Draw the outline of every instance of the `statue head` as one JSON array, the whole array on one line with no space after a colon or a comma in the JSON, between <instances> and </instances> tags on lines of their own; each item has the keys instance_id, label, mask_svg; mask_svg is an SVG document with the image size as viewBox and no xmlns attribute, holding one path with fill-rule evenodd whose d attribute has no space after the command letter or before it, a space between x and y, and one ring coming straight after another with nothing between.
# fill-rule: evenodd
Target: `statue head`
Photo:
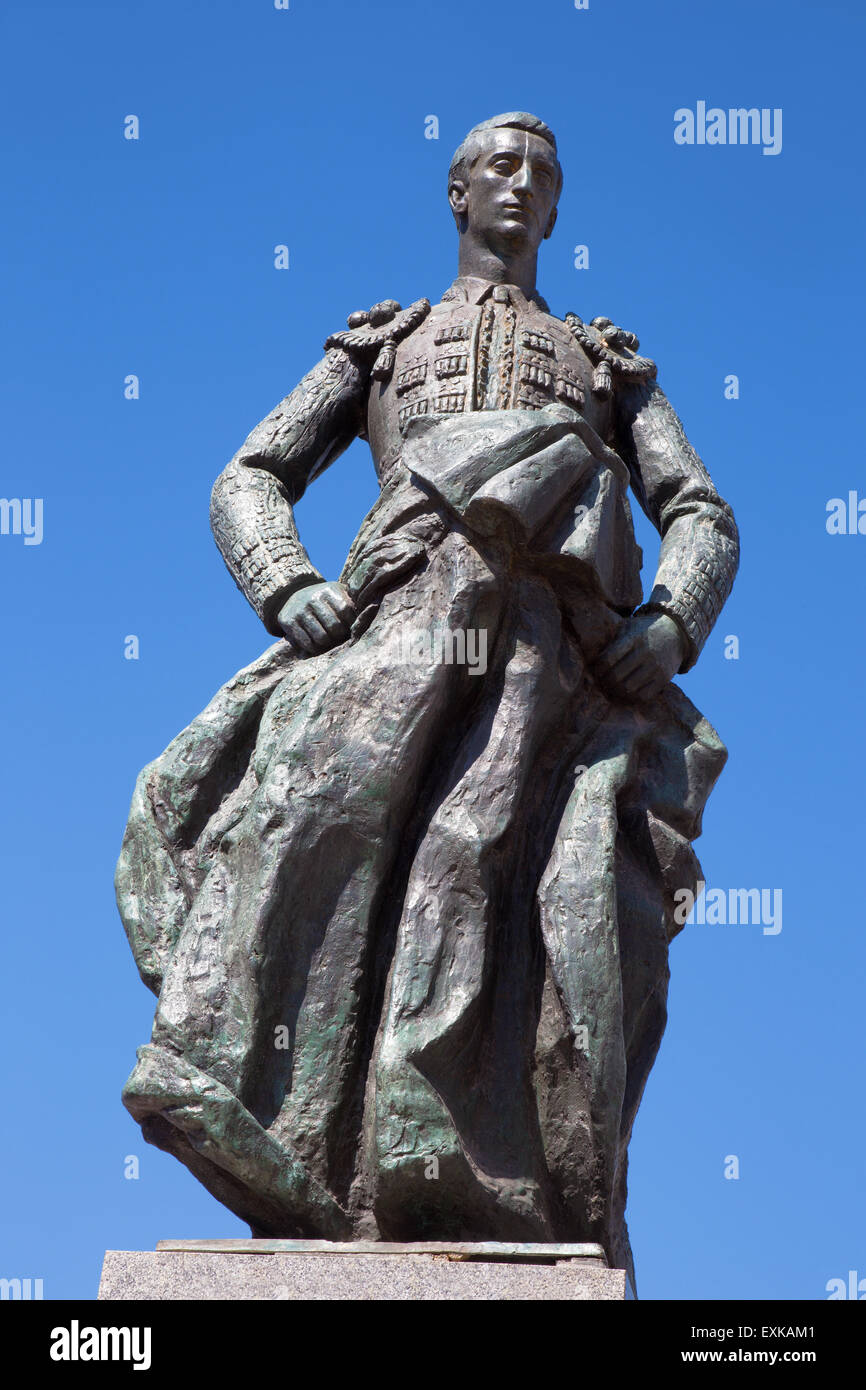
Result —
<instances>
[{"instance_id":1,"label":"statue head","mask_svg":"<svg viewBox=\"0 0 866 1390\"><path fill-rule=\"evenodd\" d=\"M472 128L453 156L448 177L448 198L461 236L468 235L500 255L535 253L542 240L550 237L557 217L556 206L562 187L563 177L552 130L538 118L526 112L510 112L489 119Z\"/></svg>"}]
</instances>

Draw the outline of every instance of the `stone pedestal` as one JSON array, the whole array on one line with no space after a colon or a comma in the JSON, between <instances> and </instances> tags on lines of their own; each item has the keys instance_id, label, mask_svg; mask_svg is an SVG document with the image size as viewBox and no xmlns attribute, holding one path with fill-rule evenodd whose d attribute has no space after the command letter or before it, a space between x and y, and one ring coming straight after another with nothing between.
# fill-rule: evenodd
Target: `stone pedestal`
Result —
<instances>
[{"instance_id":1,"label":"stone pedestal","mask_svg":"<svg viewBox=\"0 0 866 1390\"><path fill-rule=\"evenodd\" d=\"M533 1244L428 1242L412 1244L286 1240L160 1241L155 1252L106 1251L98 1296L99 1300L575 1300L623 1301L630 1296L625 1271L608 1269L601 1246Z\"/></svg>"}]
</instances>

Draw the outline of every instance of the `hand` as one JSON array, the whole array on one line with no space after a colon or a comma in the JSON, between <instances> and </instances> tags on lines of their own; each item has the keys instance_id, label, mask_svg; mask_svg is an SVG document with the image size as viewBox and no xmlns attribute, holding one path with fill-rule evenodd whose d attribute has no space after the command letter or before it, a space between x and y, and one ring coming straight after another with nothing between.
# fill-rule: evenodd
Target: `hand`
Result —
<instances>
[{"instance_id":1,"label":"hand","mask_svg":"<svg viewBox=\"0 0 866 1390\"><path fill-rule=\"evenodd\" d=\"M595 673L604 689L616 697L631 700L648 700L659 693L681 666L686 650L685 640L675 621L665 613L650 612L633 615L623 623L614 639L601 654L595 666Z\"/></svg>"},{"instance_id":2,"label":"hand","mask_svg":"<svg viewBox=\"0 0 866 1390\"><path fill-rule=\"evenodd\" d=\"M356 608L347 590L338 582L322 582L309 585L293 593L279 612L277 620L291 646L298 652L305 655L314 655L328 650L345 640L356 615Z\"/></svg>"}]
</instances>

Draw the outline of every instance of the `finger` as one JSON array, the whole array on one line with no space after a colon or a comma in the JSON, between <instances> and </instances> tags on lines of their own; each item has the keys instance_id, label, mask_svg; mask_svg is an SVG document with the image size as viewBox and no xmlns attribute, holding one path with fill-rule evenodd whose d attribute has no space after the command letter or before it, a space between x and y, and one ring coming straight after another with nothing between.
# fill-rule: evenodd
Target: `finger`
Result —
<instances>
[{"instance_id":1,"label":"finger","mask_svg":"<svg viewBox=\"0 0 866 1390\"><path fill-rule=\"evenodd\" d=\"M611 674L619 680L623 680L634 672L642 670L647 664L647 655L644 649L637 648L625 653L611 668ZM646 679L651 672L645 669L643 678Z\"/></svg>"},{"instance_id":2,"label":"finger","mask_svg":"<svg viewBox=\"0 0 866 1390\"><path fill-rule=\"evenodd\" d=\"M619 688L632 699L644 686L657 679L657 670L649 663L642 663L624 675L617 677Z\"/></svg>"},{"instance_id":3,"label":"finger","mask_svg":"<svg viewBox=\"0 0 866 1390\"><path fill-rule=\"evenodd\" d=\"M620 679L609 673L600 677L600 684L607 693L619 698L630 697L630 692L628 682Z\"/></svg>"},{"instance_id":4,"label":"finger","mask_svg":"<svg viewBox=\"0 0 866 1390\"><path fill-rule=\"evenodd\" d=\"M350 596L345 593L341 587L336 586L323 591L321 596L339 617L350 625L357 614L356 607Z\"/></svg>"},{"instance_id":5,"label":"finger","mask_svg":"<svg viewBox=\"0 0 866 1390\"><path fill-rule=\"evenodd\" d=\"M635 649L634 638L622 638L616 640L603 651L597 660L596 665L598 670L611 670L624 657Z\"/></svg>"},{"instance_id":6,"label":"finger","mask_svg":"<svg viewBox=\"0 0 866 1390\"><path fill-rule=\"evenodd\" d=\"M639 672L633 672L627 677L623 684L630 698L640 698L643 690L648 687L658 685L658 673L645 671Z\"/></svg>"},{"instance_id":7,"label":"finger","mask_svg":"<svg viewBox=\"0 0 866 1390\"><path fill-rule=\"evenodd\" d=\"M309 604L302 614L298 615L297 622L304 629L311 643L311 650L318 651L331 645L331 640L326 630Z\"/></svg>"},{"instance_id":8,"label":"finger","mask_svg":"<svg viewBox=\"0 0 866 1390\"><path fill-rule=\"evenodd\" d=\"M650 700L660 693L666 682L660 676L656 675L649 680L646 681L634 691L634 698L641 701Z\"/></svg>"},{"instance_id":9,"label":"finger","mask_svg":"<svg viewBox=\"0 0 866 1390\"><path fill-rule=\"evenodd\" d=\"M285 625L284 632L286 639L295 650L307 655L313 654L315 649L309 636L295 618Z\"/></svg>"},{"instance_id":10,"label":"finger","mask_svg":"<svg viewBox=\"0 0 866 1390\"><path fill-rule=\"evenodd\" d=\"M315 617L331 638L336 639L342 638L347 633L347 625L342 618L337 615L329 604L325 602L323 597L317 596L316 600L311 603L308 612Z\"/></svg>"}]
</instances>

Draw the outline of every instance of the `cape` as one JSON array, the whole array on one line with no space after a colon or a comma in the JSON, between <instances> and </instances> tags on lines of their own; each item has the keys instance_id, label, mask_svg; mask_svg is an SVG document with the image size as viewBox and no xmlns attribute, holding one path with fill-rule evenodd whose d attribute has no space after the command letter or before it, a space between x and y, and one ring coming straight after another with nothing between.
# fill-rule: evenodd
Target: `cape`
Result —
<instances>
[{"instance_id":1,"label":"cape","mask_svg":"<svg viewBox=\"0 0 866 1390\"><path fill-rule=\"evenodd\" d=\"M627 1150L634 1117L665 1026L669 943L677 930L674 894L702 878L692 844L727 752L715 731L674 684L640 706L608 699L591 675L593 662L629 611L640 562L626 505L624 465L574 413L553 407L413 421L403 458L360 530L341 577L359 612L348 642L306 659L279 641L232 679L138 779L117 870L118 905L143 980L159 997L152 1042L142 1049L123 1098L149 1140L172 1152L258 1235L336 1238L600 1241L612 1264L632 1269L625 1218ZM484 635L484 671L455 657L459 644L414 641L419 633Z\"/></svg>"}]
</instances>

